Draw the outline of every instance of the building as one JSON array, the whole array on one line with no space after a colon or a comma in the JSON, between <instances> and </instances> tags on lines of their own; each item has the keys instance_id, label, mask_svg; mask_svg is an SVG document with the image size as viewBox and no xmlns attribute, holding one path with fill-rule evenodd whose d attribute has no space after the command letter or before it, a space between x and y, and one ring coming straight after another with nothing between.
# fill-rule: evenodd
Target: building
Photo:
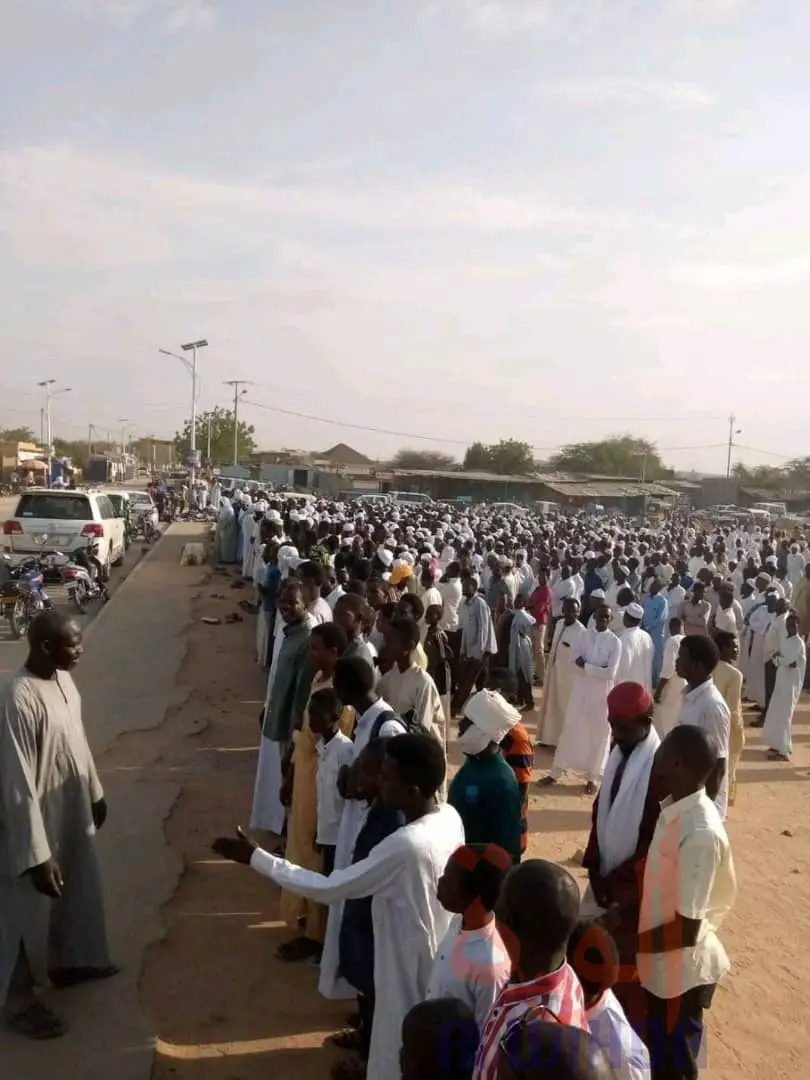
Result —
<instances>
[{"instance_id":1,"label":"building","mask_svg":"<svg viewBox=\"0 0 810 1080\"><path fill-rule=\"evenodd\" d=\"M474 503L489 502L510 502L529 507L540 501L555 502L564 509L582 509L594 503L626 512L641 511L652 500L673 506L678 498L678 492L662 484L641 482L631 478L594 476L590 477L556 474L503 475L484 471L462 470L403 470L393 469L390 481L381 481L382 490L420 491L440 501L467 500Z\"/></svg>"},{"instance_id":2,"label":"building","mask_svg":"<svg viewBox=\"0 0 810 1080\"><path fill-rule=\"evenodd\" d=\"M37 478L41 482L47 472L47 466L45 460L45 450L33 443L14 441L0 441L0 473L4 482L9 482L12 473L18 473L21 479L29 470L34 472Z\"/></svg>"}]
</instances>

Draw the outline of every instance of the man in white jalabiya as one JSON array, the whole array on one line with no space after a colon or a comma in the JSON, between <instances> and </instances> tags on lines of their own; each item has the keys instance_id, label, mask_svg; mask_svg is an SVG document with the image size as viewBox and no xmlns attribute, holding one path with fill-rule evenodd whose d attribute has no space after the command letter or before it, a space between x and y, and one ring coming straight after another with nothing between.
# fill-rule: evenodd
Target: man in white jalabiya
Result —
<instances>
[{"instance_id":1,"label":"man in white jalabiya","mask_svg":"<svg viewBox=\"0 0 810 1080\"><path fill-rule=\"evenodd\" d=\"M806 661L806 646L798 631L798 617L793 613L789 613L786 622L786 634L772 660L776 668L775 687L768 706L762 735L764 744L768 749L768 755L771 760L788 761L792 753L792 724L793 714L804 684Z\"/></svg>"},{"instance_id":2,"label":"man in white jalabiya","mask_svg":"<svg viewBox=\"0 0 810 1080\"><path fill-rule=\"evenodd\" d=\"M105 926L102 882L94 837L107 818L106 802L82 723L80 695L70 673L82 654L81 632L76 623L55 612L44 612L35 617L29 631L29 654L25 664L6 685L0 703L0 1008L12 1030L36 1040L60 1037L68 1028L35 994L35 987L49 979L57 988L110 978L119 970L110 963Z\"/></svg>"},{"instance_id":3,"label":"man in white jalabiya","mask_svg":"<svg viewBox=\"0 0 810 1080\"><path fill-rule=\"evenodd\" d=\"M669 634L664 646L661 675L654 696L655 705L654 722L656 730L662 740L677 723L682 703L682 692L686 685L685 681L677 674L676 667L681 642L683 638L682 621L678 615L670 618L668 626Z\"/></svg>"},{"instance_id":4,"label":"man in white jalabiya","mask_svg":"<svg viewBox=\"0 0 810 1080\"><path fill-rule=\"evenodd\" d=\"M622 645L621 657L614 681L617 686L624 682L640 683L651 695L653 691L652 678L654 647L651 636L641 628L641 621L645 612L639 603L633 602L626 608L623 619L624 627L618 635Z\"/></svg>"},{"instance_id":5,"label":"man in white jalabiya","mask_svg":"<svg viewBox=\"0 0 810 1080\"><path fill-rule=\"evenodd\" d=\"M579 619L579 603L570 597L563 605L563 617L556 623L548 661L538 726L538 742L542 745L556 747L561 734L576 674L574 662L577 648L586 631Z\"/></svg>"},{"instance_id":6,"label":"man in white jalabiya","mask_svg":"<svg viewBox=\"0 0 810 1080\"><path fill-rule=\"evenodd\" d=\"M602 606L596 613L596 627L586 631L575 650L574 663L578 669L569 701L562 732L549 775L540 782L542 786L555 785L567 769L587 775L586 794L595 794L603 774L609 750L610 730L607 719L607 697L614 684L622 649L620 639L608 628L611 618L611 609Z\"/></svg>"},{"instance_id":7,"label":"man in white jalabiya","mask_svg":"<svg viewBox=\"0 0 810 1080\"><path fill-rule=\"evenodd\" d=\"M404 812L406 824L377 845L368 857L326 876L296 866L261 849L241 835L237 839L219 838L213 847L221 856L246 864L289 891L323 904L371 897L374 940L374 982L378 1007L374 1012L367 1080L389 1080L398 1076L402 1023L409 1010L424 1000L435 954L449 929L453 916L438 903L437 884L452 853L464 843L464 829L457 811L450 805L437 803L436 794L444 783L446 766L443 748L433 739L421 734L408 734L389 740L383 764L381 794L384 804Z\"/></svg>"}]
</instances>

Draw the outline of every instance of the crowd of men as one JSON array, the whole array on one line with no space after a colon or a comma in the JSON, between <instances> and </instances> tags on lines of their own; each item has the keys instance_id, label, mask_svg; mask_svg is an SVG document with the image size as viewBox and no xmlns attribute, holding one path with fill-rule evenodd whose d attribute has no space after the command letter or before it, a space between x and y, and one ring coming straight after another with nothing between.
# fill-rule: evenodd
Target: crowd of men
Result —
<instances>
[{"instance_id":1,"label":"crowd of men","mask_svg":"<svg viewBox=\"0 0 810 1080\"><path fill-rule=\"evenodd\" d=\"M255 587L256 661L268 670L249 836L218 838L215 851L277 882L290 938L277 950L280 961L313 963L324 997L357 999L357 1010L334 1041L349 1053L334 1070L337 1078L477 1080L535 1076L695 1079L703 1051L703 1017L730 964L717 933L734 902L737 881L724 821L734 802L746 712L773 761L790 760L793 713L803 686L810 615L810 567L805 539L752 528L701 528L687 517L654 522L615 518L500 516L487 509L400 509L235 493L221 495L214 558ZM29 661L5 692L0 743L0 995L11 1027L34 1038L60 1035L64 1025L33 992L36 931L58 919L65 958L50 961L51 977L69 983L114 975L103 936L70 923L98 879L90 841L74 844L75 832L89 838L107 816L68 671L80 651L73 625L50 614L34 622ZM553 765L534 790L539 796L574 774L596 800L584 862L589 885L583 897L568 869L525 855L534 748L529 728L536 721L536 742L554 749ZM57 733L59 753L49 753L43 733ZM460 754L461 768L448 769L448 752ZM67 763L75 785L60 784ZM31 903L50 896L47 910Z\"/></svg>"}]
</instances>

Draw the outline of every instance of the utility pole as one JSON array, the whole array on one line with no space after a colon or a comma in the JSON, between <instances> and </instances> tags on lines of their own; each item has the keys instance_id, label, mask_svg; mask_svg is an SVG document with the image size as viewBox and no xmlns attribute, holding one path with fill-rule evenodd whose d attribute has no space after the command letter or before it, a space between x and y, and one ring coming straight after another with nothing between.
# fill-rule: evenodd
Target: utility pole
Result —
<instances>
[{"instance_id":1,"label":"utility pole","mask_svg":"<svg viewBox=\"0 0 810 1080\"><path fill-rule=\"evenodd\" d=\"M212 428L212 416L209 410L207 425L207 451L206 460L208 468L211 469L211 450Z\"/></svg>"},{"instance_id":2,"label":"utility pole","mask_svg":"<svg viewBox=\"0 0 810 1080\"><path fill-rule=\"evenodd\" d=\"M93 447L93 438L94 424L89 422L88 429L88 461L91 455L92 457Z\"/></svg>"},{"instance_id":3,"label":"utility pole","mask_svg":"<svg viewBox=\"0 0 810 1080\"><path fill-rule=\"evenodd\" d=\"M732 452L734 444L734 436L742 433L742 429L735 429L736 418L732 413L729 417L728 447L727 460L727 469L726 478L731 479L732 459Z\"/></svg>"},{"instance_id":4,"label":"utility pole","mask_svg":"<svg viewBox=\"0 0 810 1080\"><path fill-rule=\"evenodd\" d=\"M246 380L228 380L223 383L233 387L234 393L233 420L234 425L233 448L233 465L238 467L238 406L239 398L248 392L246 387L253 384ZM244 390L239 388L244 386Z\"/></svg>"}]
</instances>

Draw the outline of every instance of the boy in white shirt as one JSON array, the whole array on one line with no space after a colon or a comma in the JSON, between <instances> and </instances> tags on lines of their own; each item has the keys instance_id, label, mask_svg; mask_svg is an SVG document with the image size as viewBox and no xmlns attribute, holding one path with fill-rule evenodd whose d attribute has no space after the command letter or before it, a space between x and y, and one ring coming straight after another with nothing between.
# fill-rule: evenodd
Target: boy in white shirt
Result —
<instances>
[{"instance_id":1,"label":"boy in white shirt","mask_svg":"<svg viewBox=\"0 0 810 1080\"><path fill-rule=\"evenodd\" d=\"M437 885L437 896L444 909L456 915L436 954L426 993L426 999L454 998L463 1001L472 1011L481 1031L497 997L511 976L512 962L496 924L493 910L504 878L512 863L512 858L505 850L493 844L469 844L456 850L450 858Z\"/></svg>"},{"instance_id":2,"label":"boy in white shirt","mask_svg":"<svg viewBox=\"0 0 810 1080\"><path fill-rule=\"evenodd\" d=\"M311 696L308 709L310 730L320 737L317 745L318 763L316 784L317 798L317 825L316 842L323 854L323 873L329 875L334 867L335 850L344 803L344 799L338 790L338 775L343 765L351 764L354 754L354 742L340 731L340 719L343 707L332 688L325 688L317 691Z\"/></svg>"},{"instance_id":3,"label":"boy in white shirt","mask_svg":"<svg viewBox=\"0 0 810 1080\"><path fill-rule=\"evenodd\" d=\"M617 1080L649 1080L652 1074L648 1050L629 1022L625 1013L612 988L621 974L618 951L610 934L599 923L582 921L575 929L568 942L568 962L573 968L582 986L585 999L586 1012L590 1033L606 1055Z\"/></svg>"}]
</instances>

